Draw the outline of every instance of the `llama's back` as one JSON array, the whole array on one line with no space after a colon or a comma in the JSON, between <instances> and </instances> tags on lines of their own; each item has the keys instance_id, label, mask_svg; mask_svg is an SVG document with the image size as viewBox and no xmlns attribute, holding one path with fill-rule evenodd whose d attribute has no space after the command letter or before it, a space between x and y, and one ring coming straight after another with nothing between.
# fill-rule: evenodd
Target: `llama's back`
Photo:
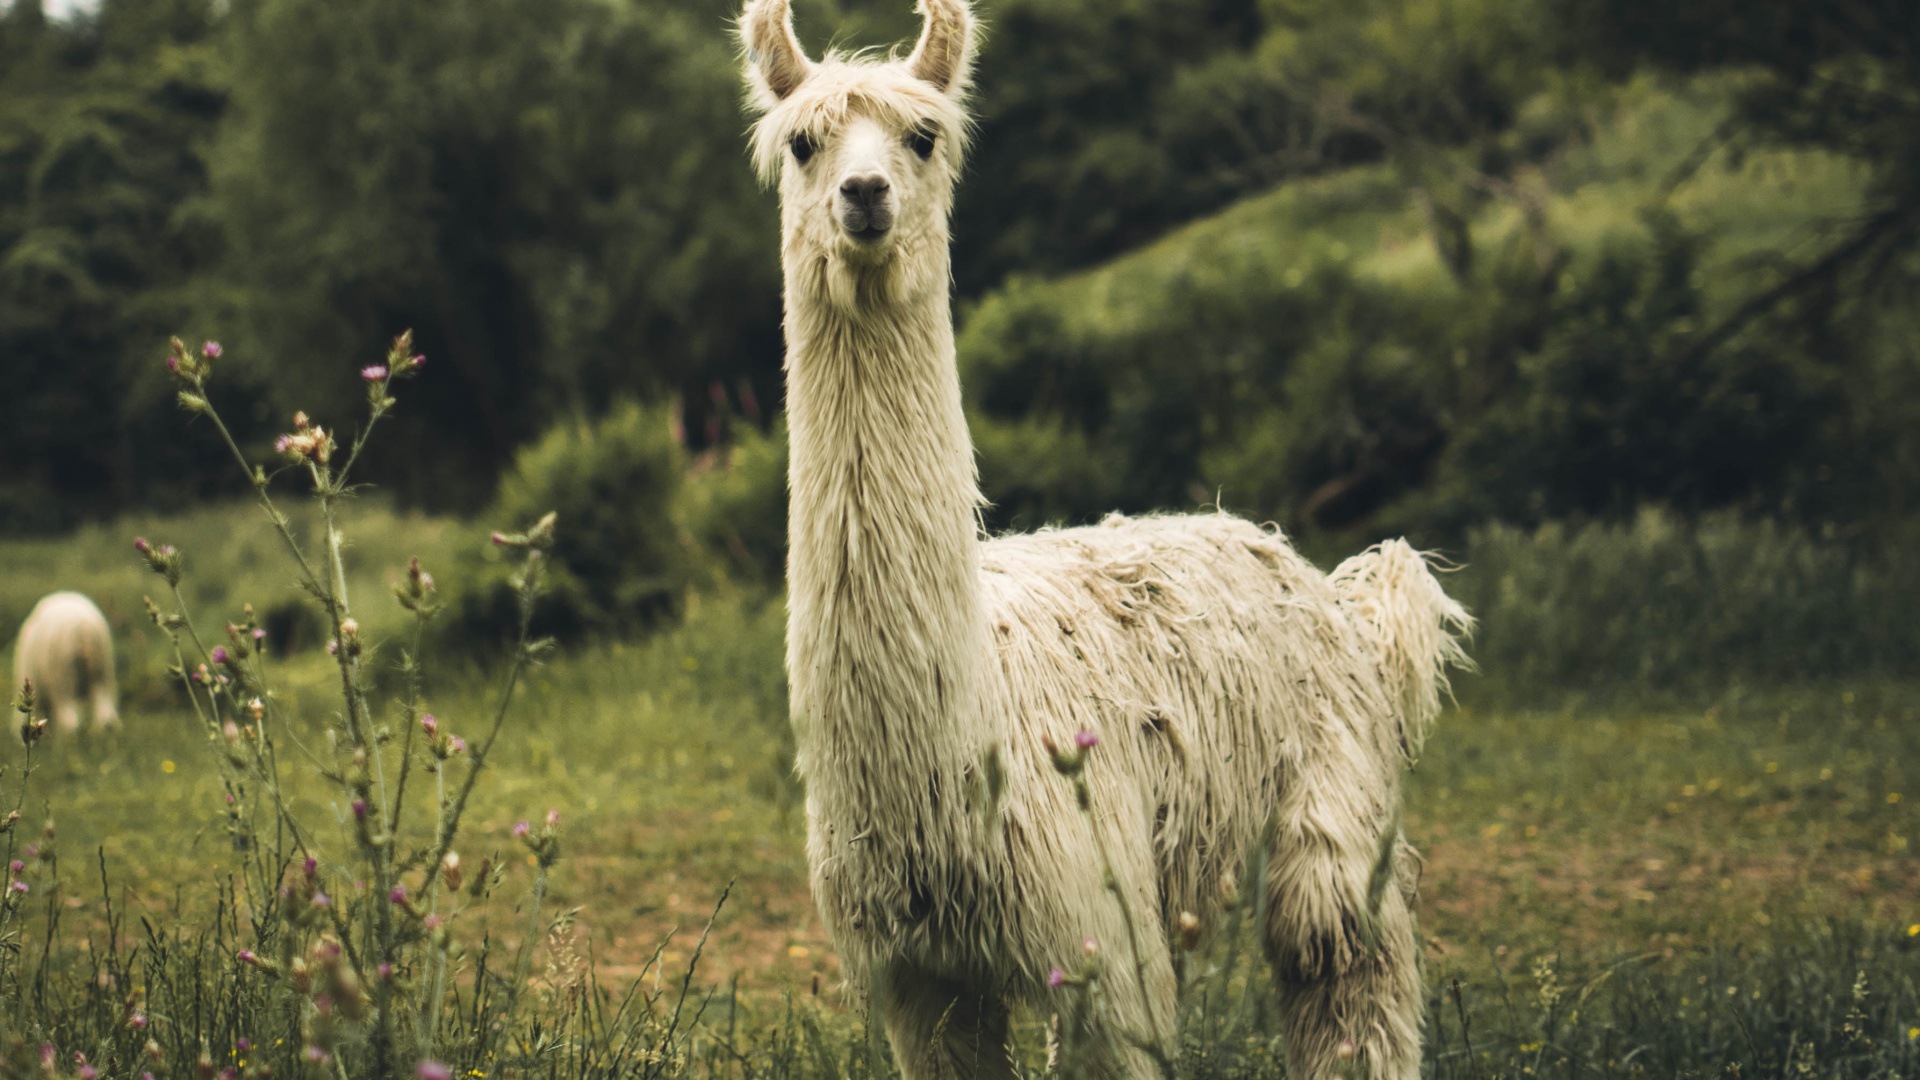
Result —
<instances>
[{"instance_id":1,"label":"llama's back","mask_svg":"<svg viewBox=\"0 0 1920 1080\"><path fill-rule=\"evenodd\" d=\"M40 712L64 728L77 727L83 707L91 711L96 725L117 723L117 694L110 628L97 606L83 594L64 590L42 598L22 625L16 645L14 672L15 693L23 681L32 679Z\"/></svg>"},{"instance_id":2,"label":"llama's back","mask_svg":"<svg viewBox=\"0 0 1920 1080\"><path fill-rule=\"evenodd\" d=\"M1390 816L1404 756L1437 709L1439 668L1460 654L1442 620L1463 618L1406 545L1381 547L1326 576L1282 538L1234 516L1112 516L1100 525L1002 538L983 545L983 593L998 661L990 674L989 722L1002 722L1014 769L1039 784L1051 783L1038 737L1064 741L1086 728L1102 739L1090 776L1097 798L1115 804L1121 819L1150 823L1166 914L1211 909L1263 823L1281 802L1286 778L1301 776L1300 762L1337 743L1337 758L1351 763L1345 775L1313 777L1313 782L1336 785Z\"/></svg>"}]
</instances>

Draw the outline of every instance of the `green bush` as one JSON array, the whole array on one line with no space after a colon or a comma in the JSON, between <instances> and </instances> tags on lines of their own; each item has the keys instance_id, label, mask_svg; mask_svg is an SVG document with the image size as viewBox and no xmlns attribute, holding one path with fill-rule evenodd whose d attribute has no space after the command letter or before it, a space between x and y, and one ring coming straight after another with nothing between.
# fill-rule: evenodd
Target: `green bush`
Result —
<instances>
[{"instance_id":1,"label":"green bush","mask_svg":"<svg viewBox=\"0 0 1920 1080\"><path fill-rule=\"evenodd\" d=\"M666 410L621 403L600 420L562 422L517 455L488 514L492 524L505 529L523 529L551 509L562 525L554 546L550 593L535 614L536 633L572 641L590 634L623 634L644 630L679 613L694 564L673 512L686 470L685 455L672 434ZM517 623L508 567L493 551L477 557L475 583L457 598L447 632L455 644L471 651L486 651L510 638Z\"/></svg>"},{"instance_id":2,"label":"green bush","mask_svg":"<svg viewBox=\"0 0 1920 1080\"><path fill-rule=\"evenodd\" d=\"M1910 677L1920 673L1920 571L1908 562L1769 522L1748 522L1724 513L1691 524L1672 514L1647 510L1628 526L1548 524L1534 530L1494 524L1471 532L1464 570L1446 585L1480 620L1472 651L1486 679L1461 681L1463 693L1526 700L1567 691L1717 693L1738 685L1786 685L1870 675Z\"/></svg>"},{"instance_id":3,"label":"green bush","mask_svg":"<svg viewBox=\"0 0 1920 1080\"><path fill-rule=\"evenodd\" d=\"M767 434L748 424L734 425L731 445L719 449L692 470L682 491L679 515L714 574L775 592L783 588L786 552L788 443L784 415Z\"/></svg>"}]
</instances>

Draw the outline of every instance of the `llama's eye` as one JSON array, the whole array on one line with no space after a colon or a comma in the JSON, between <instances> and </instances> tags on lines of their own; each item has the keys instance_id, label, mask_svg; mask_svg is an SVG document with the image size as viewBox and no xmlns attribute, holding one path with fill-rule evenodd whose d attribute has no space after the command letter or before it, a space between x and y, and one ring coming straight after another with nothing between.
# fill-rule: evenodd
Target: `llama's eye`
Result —
<instances>
[{"instance_id":1,"label":"llama's eye","mask_svg":"<svg viewBox=\"0 0 1920 1080\"><path fill-rule=\"evenodd\" d=\"M931 129L915 129L906 135L904 143L914 151L919 158L926 160L930 158L935 147L937 132Z\"/></svg>"},{"instance_id":2,"label":"llama's eye","mask_svg":"<svg viewBox=\"0 0 1920 1080\"><path fill-rule=\"evenodd\" d=\"M794 135L790 141L790 150L796 162L803 165L813 156L817 149L816 142L808 135L803 133Z\"/></svg>"}]
</instances>

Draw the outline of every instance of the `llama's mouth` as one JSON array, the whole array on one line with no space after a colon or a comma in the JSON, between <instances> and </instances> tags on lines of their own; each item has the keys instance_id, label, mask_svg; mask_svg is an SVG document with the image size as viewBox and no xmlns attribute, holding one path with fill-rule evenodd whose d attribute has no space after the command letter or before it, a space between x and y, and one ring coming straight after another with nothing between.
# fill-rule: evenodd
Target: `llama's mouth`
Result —
<instances>
[{"instance_id":1,"label":"llama's mouth","mask_svg":"<svg viewBox=\"0 0 1920 1080\"><path fill-rule=\"evenodd\" d=\"M893 223L893 214L884 206L846 206L840 212L840 223L847 236L863 245L875 243L887 236Z\"/></svg>"}]
</instances>

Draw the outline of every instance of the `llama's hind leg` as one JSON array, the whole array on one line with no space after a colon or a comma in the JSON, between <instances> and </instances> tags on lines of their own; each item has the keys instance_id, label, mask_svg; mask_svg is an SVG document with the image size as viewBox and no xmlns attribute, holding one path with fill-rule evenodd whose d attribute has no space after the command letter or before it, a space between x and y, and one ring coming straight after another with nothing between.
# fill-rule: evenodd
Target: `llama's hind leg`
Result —
<instances>
[{"instance_id":1,"label":"llama's hind leg","mask_svg":"<svg viewBox=\"0 0 1920 1080\"><path fill-rule=\"evenodd\" d=\"M1016 1076L1009 1041L1009 1011L1004 996L994 989L939 975L909 964L895 964L884 974L873 1004L881 1011L897 1063L906 1080L1012 1080Z\"/></svg>"},{"instance_id":2,"label":"llama's hind leg","mask_svg":"<svg viewBox=\"0 0 1920 1080\"><path fill-rule=\"evenodd\" d=\"M1305 1080L1320 1080L1337 1075L1386 1080L1417 1080L1420 1060L1421 982L1413 911L1414 881L1408 862L1411 856L1395 832L1379 841L1389 847L1379 868L1391 876L1369 899L1365 890L1357 896L1343 883L1283 872L1268 875L1267 951L1274 966L1290 1075ZM1335 923L1326 922L1334 907L1340 908ZM1276 862L1291 856L1275 851Z\"/></svg>"}]
</instances>

